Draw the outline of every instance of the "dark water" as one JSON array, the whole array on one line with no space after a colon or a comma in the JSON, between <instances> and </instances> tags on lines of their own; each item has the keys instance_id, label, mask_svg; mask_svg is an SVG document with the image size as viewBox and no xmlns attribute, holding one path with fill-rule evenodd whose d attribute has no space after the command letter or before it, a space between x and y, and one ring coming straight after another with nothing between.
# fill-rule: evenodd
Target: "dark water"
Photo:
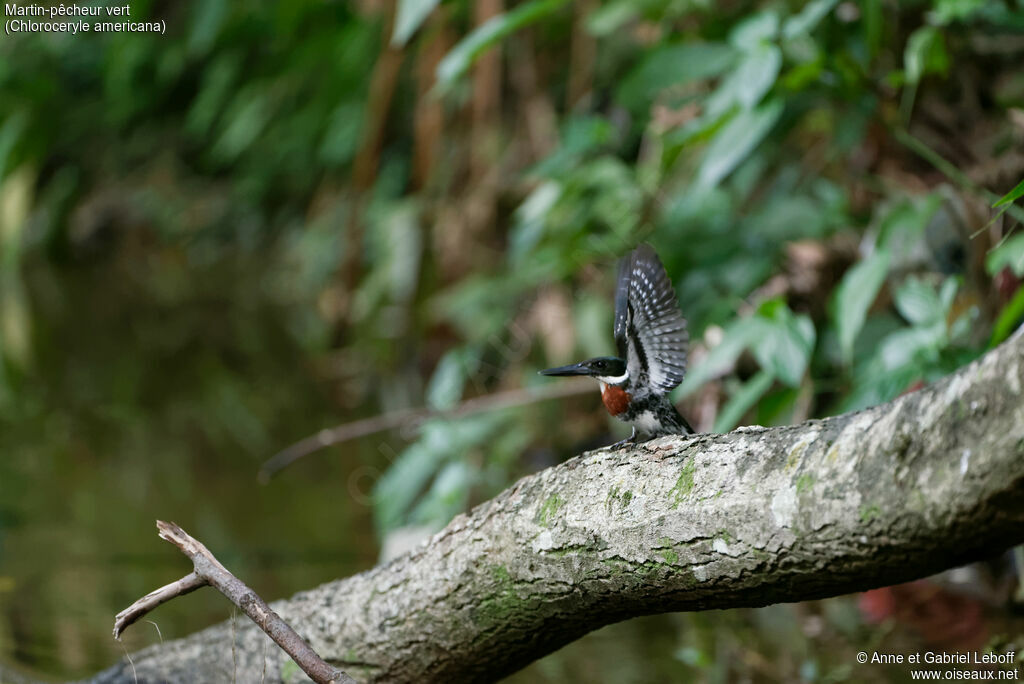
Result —
<instances>
[{"instance_id":1,"label":"dark water","mask_svg":"<svg viewBox=\"0 0 1024 684\"><path fill-rule=\"evenodd\" d=\"M229 568L269 600L372 566L377 556L368 507L349 495L350 472L381 457L375 448L354 444L309 457L263 487L255 480L259 463L289 442L345 419L329 392L332 386L296 333L288 305L268 283L260 256L199 266L172 258L52 266L43 262L26 264L4 282L5 340L20 333L27 342L0 378L0 663L51 678L83 677L160 638L155 625L143 622L128 629L122 646L110 637L114 614L138 597L189 572L190 562L155 534L155 519L174 520L212 549ZM231 605L209 588L171 602L149 615L167 640L231 616Z\"/></svg>"}]
</instances>

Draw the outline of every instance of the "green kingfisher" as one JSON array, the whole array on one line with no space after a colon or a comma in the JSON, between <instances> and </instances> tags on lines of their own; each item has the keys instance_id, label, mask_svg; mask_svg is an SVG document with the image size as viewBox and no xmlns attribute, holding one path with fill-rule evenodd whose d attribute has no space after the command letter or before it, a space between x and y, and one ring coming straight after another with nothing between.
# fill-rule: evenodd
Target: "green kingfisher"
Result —
<instances>
[{"instance_id":1,"label":"green kingfisher","mask_svg":"<svg viewBox=\"0 0 1024 684\"><path fill-rule=\"evenodd\" d=\"M603 404L611 415L632 425L632 435L612 447L637 441L638 432L647 439L670 434L691 434L695 431L678 412L667 394L681 383L685 373L688 338L686 323L678 307L674 289L655 251L648 244L642 244L620 261L615 300L614 335L618 351L618 357L598 357L574 364L539 371L542 375L555 376L589 375L599 381Z\"/></svg>"}]
</instances>

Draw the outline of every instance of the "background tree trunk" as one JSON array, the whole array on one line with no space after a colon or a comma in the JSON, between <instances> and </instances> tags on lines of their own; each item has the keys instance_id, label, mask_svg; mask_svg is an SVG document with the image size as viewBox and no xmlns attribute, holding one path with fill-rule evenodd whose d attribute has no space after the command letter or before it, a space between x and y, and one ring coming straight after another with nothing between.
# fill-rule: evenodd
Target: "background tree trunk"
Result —
<instances>
[{"instance_id":1,"label":"background tree trunk","mask_svg":"<svg viewBox=\"0 0 1024 684\"><path fill-rule=\"evenodd\" d=\"M495 679L599 627L631 617L659 612L752 606L820 598L907 581L993 554L1024 541L1024 342L1020 332L999 348L935 385L866 411L779 428L746 427L728 434L659 439L629 451L588 453L523 479L496 498L453 520L424 546L384 566L304 592L272 605L323 657L358 679L397 681ZM234 630L226 623L133 655L139 681L206 681L233 676L240 682L280 677L285 656L255 626L238 622ZM126 661L96 676L95 682L133 681L132 667Z\"/></svg>"}]
</instances>

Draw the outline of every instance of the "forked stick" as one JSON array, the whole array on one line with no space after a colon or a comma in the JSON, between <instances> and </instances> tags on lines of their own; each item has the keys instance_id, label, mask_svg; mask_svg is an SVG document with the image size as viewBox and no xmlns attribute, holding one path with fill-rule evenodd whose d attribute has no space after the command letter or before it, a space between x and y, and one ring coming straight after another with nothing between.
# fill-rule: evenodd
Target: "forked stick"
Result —
<instances>
[{"instance_id":1,"label":"forked stick","mask_svg":"<svg viewBox=\"0 0 1024 684\"><path fill-rule=\"evenodd\" d=\"M309 677L319 684L356 684L354 680L342 671L328 664L260 597L225 568L202 543L192 537L176 524L157 520L158 536L174 545L193 561L194 572L143 597L116 615L113 635L118 640L127 627L161 604L207 585L213 586L235 604L284 650Z\"/></svg>"}]
</instances>

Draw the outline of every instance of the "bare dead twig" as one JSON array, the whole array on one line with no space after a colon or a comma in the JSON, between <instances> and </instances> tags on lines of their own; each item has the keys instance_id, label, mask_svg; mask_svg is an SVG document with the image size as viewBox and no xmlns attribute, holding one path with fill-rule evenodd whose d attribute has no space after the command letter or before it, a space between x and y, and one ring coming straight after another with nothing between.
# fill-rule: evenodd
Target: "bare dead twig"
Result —
<instances>
[{"instance_id":1,"label":"bare dead twig","mask_svg":"<svg viewBox=\"0 0 1024 684\"><path fill-rule=\"evenodd\" d=\"M320 684L354 684L354 680L342 671L328 664L278 615L258 595L226 569L202 543L192 537L175 523L157 521L159 537L175 545L193 561L194 571L179 580L158 589L138 600L116 616L113 634L118 640L127 627L161 604L206 585L213 586L236 605L282 648L309 677Z\"/></svg>"},{"instance_id":2,"label":"bare dead twig","mask_svg":"<svg viewBox=\"0 0 1024 684\"><path fill-rule=\"evenodd\" d=\"M430 417L455 418L482 412L517 407L547 400L585 393L594 389L593 382L588 378L581 378L574 381L547 384L541 389L516 389L470 399L447 411L434 411L424 408L402 410L366 418L323 430L291 445L264 462L258 473L259 480L264 484L275 474L292 463L323 448L373 434L400 427L408 423L419 423Z\"/></svg>"},{"instance_id":3,"label":"bare dead twig","mask_svg":"<svg viewBox=\"0 0 1024 684\"><path fill-rule=\"evenodd\" d=\"M117 614L115 619L114 636L118 640L125 629L143 616L157 607L173 598L186 594L209 584L207 581L194 572L178 580L153 591L135 602L126 609Z\"/></svg>"}]
</instances>

